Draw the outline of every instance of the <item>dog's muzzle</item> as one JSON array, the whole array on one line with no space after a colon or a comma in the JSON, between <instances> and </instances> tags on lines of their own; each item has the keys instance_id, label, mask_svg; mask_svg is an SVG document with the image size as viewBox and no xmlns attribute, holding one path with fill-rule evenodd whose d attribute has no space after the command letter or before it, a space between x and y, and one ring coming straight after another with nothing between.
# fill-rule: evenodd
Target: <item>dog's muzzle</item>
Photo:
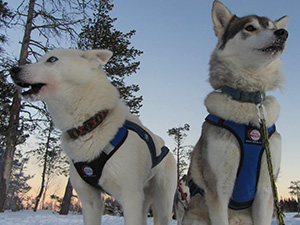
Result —
<instances>
[{"instance_id":1,"label":"dog's muzzle","mask_svg":"<svg viewBox=\"0 0 300 225\"><path fill-rule=\"evenodd\" d=\"M264 52L268 52L273 53L282 52L284 48L286 40L287 40L288 36L288 32L284 29L278 29L274 31L274 35L276 36L276 40L269 46L265 48L261 49L260 50Z\"/></svg>"},{"instance_id":2,"label":"dog's muzzle","mask_svg":"<svg viewBox=\"0 0 300 225\"><path fill-rule=\"evenodd\" d=\"M37 94L44 85L47 85L44 83L29 83L25 81L20 78L20 73L22 69L19 67L13 67L10 71L11 76L15 84L21 87L22 88L28 88L30 89L22 93L22 95L25 96L30 95Z\"/></svg>"}]
</instances>

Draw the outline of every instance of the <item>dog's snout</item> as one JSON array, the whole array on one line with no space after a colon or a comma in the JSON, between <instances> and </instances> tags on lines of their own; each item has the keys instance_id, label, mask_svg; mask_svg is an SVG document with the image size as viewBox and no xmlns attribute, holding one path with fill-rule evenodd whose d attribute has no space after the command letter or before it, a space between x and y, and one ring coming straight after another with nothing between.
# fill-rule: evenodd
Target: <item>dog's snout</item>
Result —
<instances>
[{"instance_id":1,"label":"dog's snout","mask_svg":"<svg viewBox=\"0 0 300 225\"><path fill-rule=\"evenodd\" d=\"M13 75L18 73L22 70L21 69L20 67L13 67L13 69L12 67L10 71L11 75Z\"/></svg>"},{"instance_id":2,"label":"dog's snout","mask_svg":"<svg viewBox=\"0 0 300 225\"><path fill-rule=\"evenodd\" d=\"M276 30L275 30L274 34L278 37L285 41L286 40L288 36L288 32L284 29L278 29Z\"/></svg>"},{"instance_id":3,"label":"dog's snout","mask_svg":"<svg viewBox=\"0 0 300 225\"><path fill-rule=\"evenodd\" d=\"M15 83L18 83L19 81L19 77L21 69L20 67L16 66L14 67L13 67L10 69L10 73L11 77Z\"/></svg>"}]
</instances>

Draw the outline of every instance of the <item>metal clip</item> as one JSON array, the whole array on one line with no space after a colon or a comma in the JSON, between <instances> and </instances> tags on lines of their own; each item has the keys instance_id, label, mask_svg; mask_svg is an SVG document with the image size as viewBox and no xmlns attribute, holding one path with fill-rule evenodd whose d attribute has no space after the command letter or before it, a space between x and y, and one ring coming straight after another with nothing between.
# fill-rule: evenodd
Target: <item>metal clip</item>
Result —
<instances>
[{"instance_id":1,"label":"metal clip","mask_svg":"<svg viewBox=\"0 0 300 225\"><path fill-rule=\"evenodd\" d=\"M256 106L258 114L257 113L259 122L260 124L262 120L263 119L267 120L267 115L265 107L262 103L258 104Z\"/></svg>"}]
</instances>

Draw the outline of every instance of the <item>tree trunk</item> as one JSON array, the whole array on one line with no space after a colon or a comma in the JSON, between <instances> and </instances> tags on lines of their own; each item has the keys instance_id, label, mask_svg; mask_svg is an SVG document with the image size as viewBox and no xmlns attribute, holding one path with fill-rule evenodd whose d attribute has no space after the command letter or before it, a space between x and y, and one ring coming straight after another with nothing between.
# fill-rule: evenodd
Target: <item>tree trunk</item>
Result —
<instances>
[{"instance_id":1,"label":"tree trunk","mask_svg":"<svg viewBox=\"0 0 300 225\"><path fill-rule=\"evenodd\" d=\"M5 201L7 196L7 191L10 180L10 178L12 167L13 159L17 143L17 136L19 124L19 116L21 107L20 100L20 90L18 89L14 95L12 104L11 108L9 125L7 130L6 139L6 146L3 162L3 168L0 175L0 212L4 212ZM34 4L35 4L35 0L30 0L27 19L24 36L23 35L23 40L22 47L20 55L19 65L23 65L26 64L26 60L28 51L28 47L29 43L32 24Z\"/></svg>"},{"instance_id":2,"label":"tree trunk","mask_svg":"<svg viewBox=\"0 0 300 225\"><path fill-rule=\"evenodd\" d=\"M17 91L14 96L10 114L10 120L6 138L6 149L4 155L3 163L3 167L1 171L0 180L0 212L4 212L6 198L7 196L7 191L10 180L11 170L12 170L13 160L15 149L17 138L17 130L19 125L19 121L20 103L19 92Z\"/></svg>"},{"instance_id":3,"label":"tree trunk","mask_svg":"<svg viewBox=\"0 0 300 225\"><path fill-rule=\"evenodd\" d=\"M47 170L49 171L46 172L47 180L45 180L44 190L42 196L42 202L41 209L45 209L45 201L47 192L49 185L50 179L49 166Z\"/></svg>"},{"instance_id":4,"label":"tree trunk","mask_svg":"<svg viewBox=\"0 0 300 225\"><path fill-rule=\"evenodd\" d=\"M36 196L35 201L35 206L33 210L35 212L37 211L37 207L38 207L40 200L44 190L45 184L45 178L46 174L47 164L48 151L46 150L44 157L44 163L43 167L42 178L40 190L38 195Z\"/></svg>"},{"instance_id":5,"label":"tree trunk","mask_svg":"<svg viewBox=\"0 0 300 225\"><path fill-rule=\"evenodd\" d=\"M178 127L176 130L177 135L176 133L177 138L176 136L177 148L177 179L180 180L180 155L181 144L180 139L180 130Z\"/></svg>"},{"instance_id":6,"label":"tree trunk","mask_svg":"<svg viewBox=\"0 0 300 225\"><path fill-rule=\"evenodd\" d=\"M50 143L51 134L53 130L53 126L52 122L50 122L49 133L47 138L46 149L45 148L44 162L42 176L41 186L39 194L36 197L35 206L33 210L35 212L36 212L40 201L45 187L45 183L47 171L47 167L49 151Z\"/></svg>"},{"instance_id":7,"label":"tree trunk","mask_svg":"<svg viewBox=\"0 0 300 225\"><path fill-rule=\"evenodd\" d=\"M69 177L65 191L65 193L61 204L61 208L59 214L62 215L66 215L68 214L71 202L72 192L73 192L73 188L70 181L70 179Z\"/></svg>"},{"instance_id":8,"label":"tree trunk","mask_svg":"<svg viewBox=\"0 0 300 225\"><path fill-rule=\"evenodd\" d=\"M179 152L180 148L179 150L180 146L178 144L177 149L177 179L180 180L180 156Z\"/></svg>"}]
</instances>

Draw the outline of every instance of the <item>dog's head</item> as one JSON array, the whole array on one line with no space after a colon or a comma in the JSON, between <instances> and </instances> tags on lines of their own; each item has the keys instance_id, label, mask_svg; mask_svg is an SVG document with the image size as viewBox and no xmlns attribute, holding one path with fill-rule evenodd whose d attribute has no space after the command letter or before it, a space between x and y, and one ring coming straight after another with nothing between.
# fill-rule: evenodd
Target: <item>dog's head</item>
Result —
<instances>
[{"instance_id":1,"label":"dog's head","mask_svg":"<svg viewBox=\"0 0 300 225\"><path fill-rule=\"evenodd\" d=\"M21 92L23 96L32 100L46 100L47 98L56 96L63 97L63 93L74 92L74 90L78 90L82 86L97 79L107 80L104 72L100 67L100 65L105 65L112 55L112 52L105 50L92 50L84 51L73 49L57 49L47 53L39 59L37 63L11 68L11 76L16 85L20 86L25 91Z\"/></svg>"},{"instance_id":2,"label":"dog's head","mask_svg":"<svg viewBox=\"0 0 300 225\"><path fill-rule=\"evenodd\" d=\"M215 50L212 55L211 63L211 72L214 73L213 69L219 66L216 64L222 64L223 68L219 68L218 74L225 69L224 73L237 74L259 74L260 72L261 77L251 77L259 82L264 82L260 80L264 76L262 73L272 67L271 71L278 69L280 65L280 61L279 57L283 51L285 47L288 34L286 28L288 21L287 15L274 22L267 18L254 15L246 16L241 18L234 15L219 1L215 1L213 5L212 14L213 26L215 33L218 38L218 43ZM215 76L214 78L210 80L214 88L218 89L220 85ZM231 80L226 78L231 83L237 82L235 80ZM284 79L279 77L274 79L280 81ZM273 75L278 72L272 71Z\"/></svg>"}]
</instances>

